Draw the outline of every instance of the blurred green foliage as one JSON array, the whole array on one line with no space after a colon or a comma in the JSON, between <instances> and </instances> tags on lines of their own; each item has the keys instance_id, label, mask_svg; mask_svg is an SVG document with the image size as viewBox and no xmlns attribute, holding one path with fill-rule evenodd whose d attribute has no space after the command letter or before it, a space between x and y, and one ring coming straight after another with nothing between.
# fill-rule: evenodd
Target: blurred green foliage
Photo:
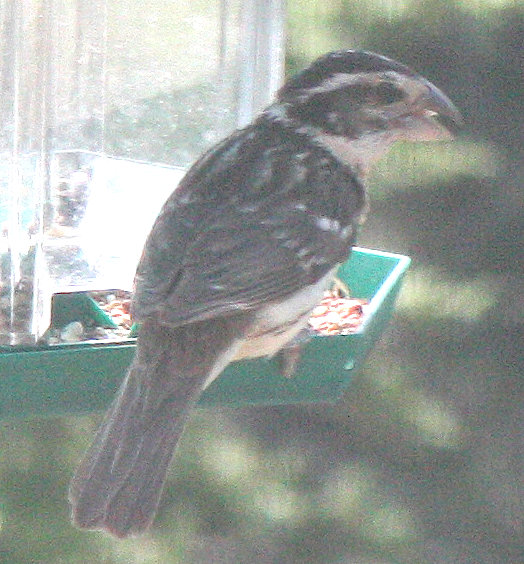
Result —
<instances>
[{"instance_id":1,"label":"blurred green foliage","mask_svg":"<svg viewBox=\"0 0 524 564\"><path fill-rule=\"evenodd\" d=\"M379 165L371 184L372 209L359 241L361 245L409 254L415 262L401 298L395 322L348 393L338 406L300 406L196 413L189 426L173 466L156 525L145 538L117 542L98 533L82 533L69 526L66 488L73 468L91 438L98 417L2 422L0 429L0 562L8 564L106 563L181 563L516 564L521 561L519 538L523 535L522 345L524 341L522 298L522 46L524 42L524 4L500 0L406 0L402 1L288 0L289 20L288 64L290 71L300 68L321 52L337 48L366 48L400 59L437 84L462 108L468 127L458 142L449 145L399 146ZM162 158L177 141L177 130L156 136L144 119L143 136ZM125 119L115 110L109 124L125 139ZM160 96L143 102L154 107ZM165 100L184 94L166 93Z\"/></svg>"}]
</instances>

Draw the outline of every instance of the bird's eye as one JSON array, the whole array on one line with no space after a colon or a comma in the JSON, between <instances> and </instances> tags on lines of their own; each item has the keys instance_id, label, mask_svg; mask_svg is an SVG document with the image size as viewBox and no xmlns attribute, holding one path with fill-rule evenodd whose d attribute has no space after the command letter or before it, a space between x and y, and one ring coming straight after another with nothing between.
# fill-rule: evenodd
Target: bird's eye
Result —
<instances>
[{"instance_id":1,"label":"bird's eye","mask_svg":"<svg viewBox=\"0 0 524 564\"><path fill-rule=\"evenodd\" d=\"M385 105L392 104L399 101L403 99L405 95L404 92L391 83L389 82L381 82L374 88L373 95L377 98L379 103Z\"/></svg>"}]
</instances>

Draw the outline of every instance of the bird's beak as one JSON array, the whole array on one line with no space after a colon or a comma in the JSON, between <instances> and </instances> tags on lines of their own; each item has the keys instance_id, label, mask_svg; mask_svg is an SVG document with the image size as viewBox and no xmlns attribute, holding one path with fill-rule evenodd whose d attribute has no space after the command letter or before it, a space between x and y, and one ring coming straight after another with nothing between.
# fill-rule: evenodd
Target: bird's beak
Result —
<instances>
[{"instance_id":1,"label":"bird's beak","mask_svg":"<svg viewBox=\"0 0 524 564\"><path fill-rule=\"evenodd\" d=\"M428 81L424 80L424 87L422 91L416 99L411 110L411 118L410 123L405 123L406 129L406 136L409 140L420 141L441 140L452 139L455 135L464 125L463 119L459 111L448 97L439 89L434 85Z\"/></svg>"},{"instance_id":2,"label":"bird's beak","mask_svg":"<svg viewBox=\"0 0 524 564\"><path fill-rule=\"evenodd\" d=\"M429 112L435 112L434 118L443 126L448 130L449 134L453 137L464 126L464 122L460 113L453 103L444 93L431 83L427 82L428 91L428 95L422 98L423 103Z\"/></svg>"}]
</instances>

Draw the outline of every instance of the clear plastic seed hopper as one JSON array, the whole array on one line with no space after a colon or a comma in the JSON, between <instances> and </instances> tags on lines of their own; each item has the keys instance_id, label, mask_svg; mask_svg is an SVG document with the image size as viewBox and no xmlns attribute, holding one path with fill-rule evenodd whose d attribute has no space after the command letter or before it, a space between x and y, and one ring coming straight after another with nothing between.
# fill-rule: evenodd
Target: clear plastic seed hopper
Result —
<instances>
[{"instance_id":1,"label":"clear plastic seed hopper","mask_svg":"<svg viewBox=\"0 0 524 564\"><path fill-rule=\"evenodd\" d=\"M102 331L95 337L86 328L114 329L115 321L100 309L92 293L129 291L143 242L162 204L198 155L232 130L249 122L254 114L269 102L282 79L284 40L284 8L281 0L230 0L186 3L151 1L147 13L137 2L104 0L82 3L7 0L0 7L1 74L0 120L0 417L86 412L106 407L133 354L134 338ZM359 249L339 273L355 297L371 300L363 325L355 335L315 338L305 346L295 378L283 379L274 360L256 360L232 365L205 393L201 404L281 403L311 401L333 401L338 398L389 319L409 258Z\"/></svg>"}]
</instances>

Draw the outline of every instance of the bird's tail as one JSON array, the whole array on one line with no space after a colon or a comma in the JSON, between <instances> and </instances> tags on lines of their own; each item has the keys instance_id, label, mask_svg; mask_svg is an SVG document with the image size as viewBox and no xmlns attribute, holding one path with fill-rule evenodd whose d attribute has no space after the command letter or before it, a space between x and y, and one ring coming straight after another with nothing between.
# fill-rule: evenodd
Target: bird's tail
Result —
<instances>
[{"instance_id":1,"label":"bird's tail","mask_svg":"<svg viewBox=\"0 0 524 564\"><path fill-rule=\"evenodd\" d=\"M198 399L211 373L220 371L227 362L227 351L231 344L224 334L205 335L205 339L190 327L172 329L153 325L149 327L142 326L136 356L116 398L107 413L91 445L72 480L69 493L73 523L80 528L104 530L118 537L124 537L142 532L149 527L156 513L170 461L181 435L190 410Z\"/></svg>"}]
</instances>

